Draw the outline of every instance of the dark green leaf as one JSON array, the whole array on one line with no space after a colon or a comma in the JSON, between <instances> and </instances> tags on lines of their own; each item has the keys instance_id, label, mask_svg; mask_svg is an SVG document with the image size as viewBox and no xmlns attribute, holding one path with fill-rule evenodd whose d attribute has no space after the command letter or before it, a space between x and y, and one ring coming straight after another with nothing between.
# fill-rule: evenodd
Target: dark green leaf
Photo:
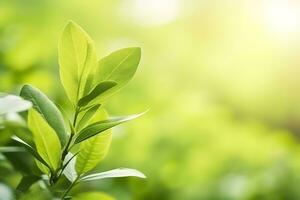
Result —
<instances>
[{"instance_id":1,"label":"dark green leaf","mask_svg":"<svg viewBox=\"0 0 300 200\"><path fill-rule=\"evenodd\" d=\"M111 90L109 89L111 89L117 85L117 83L113 81L105 81L96 85L96 87L87 95L79 100L78 105L78 106L82 107L86 105L91 102L100 102L102 97L104 93L105 94Z\"/></svg>"},{"instance_id":2,"label":"dark green leaf","mask_svg":"<svg viewBox=\"0 0 300 200\"><path fill-rule=\"evenodd\" d=\"M21 139L16 136L13 136L12 139L19 143L23 146L25 147L25 149L39 161L43 164L50 169L50 167L44 160L37 152L35 149L36 148L34 148L25 142Z\"/></svg>"},{"instance_id":3,"label":"dark green leaf","mask_svg":"<svg viewBox=\"0 0 300 200\"><path fill-rule=\"evenodd\" d=\"M76 128L78 129L76 130L81 130L89 121L94 115L97 111L101 105L100 104L96 104L98 105L95 105L90 108L86 111L85 112L82 117L78 123Z\"/></svg>"},{"instance_id":4,"label":"dark green leaf","mask_svg":"<svg viewBox=\"0 0 300 200\"><path fill-rule=\"evenodd\" d=\"M62 114L52 101L44 94L41 91L34 87L29 85L24 85L21 91L21 96L26 99L32 102L34 107L42 116L53 129L54 129L58 136L62 147L65 145L67 138L67 133L64 122Z\"/></svg>"},{"instance_id":5,"label":"dark green leaf","mask_svg":"<svg viewBox=\"0 0 300 200\"><path fill-rule=\"evenodd\" d=\"M37 171L35 167L34 159L31 159L32 155L26 151L27 152L17 152L3 153L4 156L2 158L2 154L0 154L0 162L5 156L5 160L9 161L9 162L14 169L19 172L23 174L38 174L39 170Z\"/></svg>"},{"instance_id":6,"label":"dark green leaf","mask_svg":"<svg viewBox=\"0 0 300 200\"><path fill-rule=\"evenodd\" d=\"M144 113L133 115L122 117L117 117L102 121L94 123L88 126L78 133L78 134L74 142L76 144L81 142L102 132L115 126L120 124L134 119L139 117L145 113L144 111Z\"/></svg>"},{"instance_id":7,"label":"dark green leaf","mask_svg":"<svg viewBox=\"0 0 300 200\"><path fill-rule=\"evenodd\" d=\"M16 189L22 192L26 192L30 187L30 186L42 178L38 177L40 176L36 176L32 175L33 176L23 176L21 180Z\"/></svg>"}]
</instances>

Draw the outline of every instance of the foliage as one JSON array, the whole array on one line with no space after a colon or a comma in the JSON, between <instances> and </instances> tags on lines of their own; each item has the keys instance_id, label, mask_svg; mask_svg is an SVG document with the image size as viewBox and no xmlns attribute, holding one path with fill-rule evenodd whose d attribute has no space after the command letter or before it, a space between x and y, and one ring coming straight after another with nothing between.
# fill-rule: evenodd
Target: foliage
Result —
<instances>
[{"instance_id":1,"label":"foliage","mask_svg":"<svg viewBox=\"0 0 300 200\"><path fill-rule=\"evenodd\" d=\"M135 167L146 173L150 178L146 181L135 179L109 179L78 184L72 193L100 190L110 194L117 199L126 200L180 200L184 199L231 200L268 200L272 199L291 200L300 200L300 193L298 187L300 183L299 137L300 129L300 103L299 55L299 23L290 23L298 20L299 6L296 1L254 1L250 0L236 1L221 0L217 1L153 0L96 1L92 0L77 1L45 0L13 1L5 0L0 2L0 91L17 95L21 86L27 83L38 87L68 113L67 101L58 78L57 39L66 20L73 19L80 23L91 35L97 47L97 55L102 57L119 48L130 46L141 46L143 50L142 70L138 70L134 80L123 90L114 95L105 105L110 114L123 114L141 110L151 104L151 112L136 123L130 123L113 129L113 142L106 158L93 170L102 171L119 166ZM10 188L15 188L23 174L14 170L8 163L7 157L1 157L0 162L1 199ZM19 164L13 167L35 165L27 154L19 152L14 154ZM14 146L10 139L12 131L0 129L0 145ZM170 20L170 15L176 17L167 23L153 24L153 20L161 21L165 19Z\"/></svg>"},{"instance_id":2,"label":"foliage","mask_svg":"<svg viewBox=\"0 0 300 200\"><path fill-rule=\"evenodd\" d=\"M70 199L70 192L75 185L89 181L119 177L134 177L145 178L144 174L136 170L121 168L104 172L90 173L104 159L109 149L112 138L111 128L120 124L135 119L144 113L122 117L109 117L104 108L103 104L109 96L118 91L133 77L139 63L141 55L141 49L136 47L121 49L98 61L94 43L81 27L73 22L69 22L65 27L59 43L59 57L61 82L70 101L73 118L64 118L61 110L40 90L30 85L24 85L21 90L20 96L25 99L9 96L1 97L0 102L1 114L26 110L32 105L27 114L28 128L31 132L30 136L21 133L13 137L14 141L26 151L32 155L39 170L25 173L17 188L20 199L28 199L36 190L40 197L34 197L38 199L51 199L55 198ZM73 199L114 199L105 194L94 192L95 193L76 194ZM18 152L23 150L19 147L10 146L1 148L1 152Z\"/></svg>"}]
</instances>

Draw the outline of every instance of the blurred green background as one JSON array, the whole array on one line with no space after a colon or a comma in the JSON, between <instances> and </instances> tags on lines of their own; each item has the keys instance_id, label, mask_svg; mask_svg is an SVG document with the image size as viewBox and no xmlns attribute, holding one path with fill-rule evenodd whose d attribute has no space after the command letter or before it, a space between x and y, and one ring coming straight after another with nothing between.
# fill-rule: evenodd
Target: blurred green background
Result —
<instances>
[{"instance_id":1,"label":"blurred green background","mask_svg":"<svg viewBox=\"0 0 300 200\"><path fill-rule=\"evenodd\" d=\"M300 67L300 1L272 0L243 0L237 1L219 0L42 0L0 0L0 91L18 94L20 87L25 83L30 83L41 89L53 99L62 104L67 100L59 81L57 55L57 42L64 26L70 18L81 25L96 42L99 57L103 57L112 51L122 47L135 46L142 46L142 59L138 72L128 86L105 105L112 116L139 112L151 107L147 114L139 119L114 129L114 140L107 158L99 165L99 169L106 170L122 166L136 168L144 172L149 177L145 181L132 178L104 181L86 185L82 189L104 191L121 200L197 200L201 199L218 200L300 200ZM12 173L15 177L2 181L13 187L19 175Z\"/></svg>"}]
</instances>

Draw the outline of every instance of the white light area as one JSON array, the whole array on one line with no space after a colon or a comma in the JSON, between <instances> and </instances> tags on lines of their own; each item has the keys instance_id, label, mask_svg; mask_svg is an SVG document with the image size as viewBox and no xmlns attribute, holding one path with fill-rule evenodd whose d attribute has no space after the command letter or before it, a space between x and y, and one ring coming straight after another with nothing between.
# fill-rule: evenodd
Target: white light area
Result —
<instances>
[{"instance_id":1,"label":"white light area","mask_svg":"<svg viewBox=\"0 0 300 200\"><path fill-rule=\"evenodd\" d=\"M129 0L124 2L124 12L130 16L137 22L143 25L149 26L161 25L169 23L173 21L177 18L180 13L180 9L182 5L182 0Z\"/></svg>"},{"instance_id":2,"label":"white light area","mask_svg":"<svg viewBox=\"0 0 300 200\"><path fill-rule=\"evenodd\" d=\"M266 26L268 26L271 30L278 34L282 36L287 36L300 30L300 7L299 2L286 0L268 0L265 5L263 11L265 15L266 22Z\"/></svg>"}]
</instances>

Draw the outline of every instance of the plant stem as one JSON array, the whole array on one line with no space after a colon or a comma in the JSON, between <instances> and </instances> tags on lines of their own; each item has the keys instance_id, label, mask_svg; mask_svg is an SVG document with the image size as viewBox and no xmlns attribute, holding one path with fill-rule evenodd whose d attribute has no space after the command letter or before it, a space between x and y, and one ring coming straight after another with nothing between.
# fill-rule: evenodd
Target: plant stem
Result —
<instances>
[{"instance_id":1,"label":"plant stem","mask_svg":"<svg viewBox=\"0 0 300 200\"><path fill-rule=\"evenodd\" d=\"M68 153L70 145L75 134L74 131L71 131L71 134L67 144L62 155L62 159L63 161ZM75 130L77 120L78 116L78 115L80 112L80 111L79 107L76 107L74 117L73 124L73 128L71 129Z\"/></svg>"},{"instance_id":2,"label":"plant stem","mask_svg":"<svg viewBox=\"0 0 300 200\"><path fill-rule=\"evenodd\" d=\"M77 119L80 112L80 108L77 106L75 110L74 118L72 128L71 134L67 144L63 152L62 156L62 160L63 162L65 158L69 151L70 146L73 138L75 134L76 130L75 131ZM61 198L63 200L64 200L64 199L68 194L71 190L76 184L79 178L78 176L70 185L63 194ZM65 166L64 165L62 170L63 171ZM62 172L61 173L62 175Z\"/></svg>"},{"instance_id":3,"label":"plant stem","mask_svg":"<svg viewBox=\"0 0 300 200\"><path fill-rule=\"evenodd\" d=\"M73 138L74 134L75 133L71 133L70 137L66 146L66 147L63 152L62 156L62 160L63 162L65 158L68 153L69 147Z\"/></svg>"},{"instance_id":4,"label":"plant stem","mask_svg":"<svg viewBox=\"0 0 300 200\"><path fill-rule=\"evenodd\" d=\"M78 116L78 115L80 112L80 108L78 107L76 107L74 118L73 125L74 129L75 129Z\"/></svg>"},{"instance_id":5,"label":"plant stem","mask_svg":"<svg viewBox=\"0 0 300 200\"><path fill-rule=\"evenodd\" d=\"M64 199L75 185L76 185L77 182L79 177L77 177L70 185L63 194L61 198L61 200L65 200Z\"/></svg>"}]
</instances>

